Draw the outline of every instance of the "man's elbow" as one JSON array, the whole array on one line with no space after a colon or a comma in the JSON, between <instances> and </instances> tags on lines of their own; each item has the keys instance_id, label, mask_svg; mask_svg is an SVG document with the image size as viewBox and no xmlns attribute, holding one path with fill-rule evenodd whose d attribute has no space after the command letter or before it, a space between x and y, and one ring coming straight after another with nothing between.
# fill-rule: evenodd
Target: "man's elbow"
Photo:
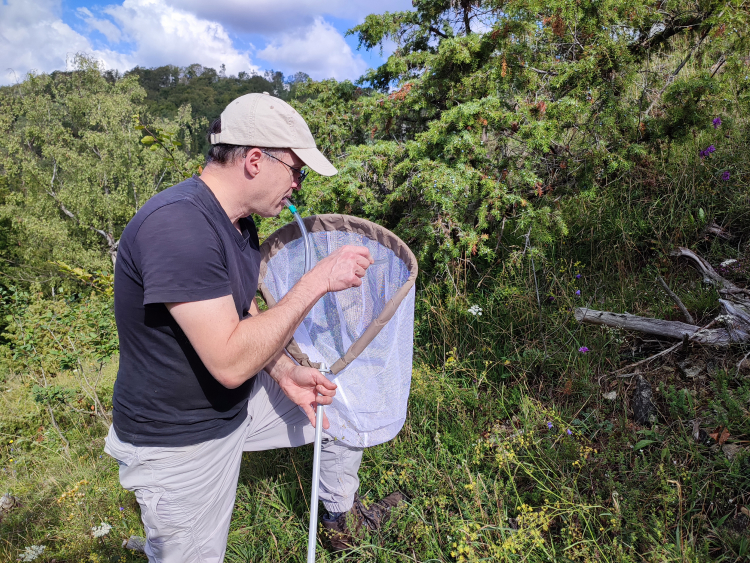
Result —
<instances>
[{"instance_id":1,"label":"man's elbow","mask_svg":"<svg viewBox=\"0 0 750 563\"><path fill-rule=\"evenodd\" d=\"M249 378L241 374L235 370L227 369L216 369L214 370L209 370L215 379L224 387L230 389L235 389L241 386Z\"/></svg>"},{"instance_id":2,"label":"man's elbow","mask_svg":"<svg viewBox=\"0 0 750 563\"><path fill-rule=\"evenodd\" d=\"M250 373L232 366L217 366L212 369L209 367L209 371L214 378L223 386L229 389L236 389L256 374L255 370Z\"/></svg>"}]
</instances>

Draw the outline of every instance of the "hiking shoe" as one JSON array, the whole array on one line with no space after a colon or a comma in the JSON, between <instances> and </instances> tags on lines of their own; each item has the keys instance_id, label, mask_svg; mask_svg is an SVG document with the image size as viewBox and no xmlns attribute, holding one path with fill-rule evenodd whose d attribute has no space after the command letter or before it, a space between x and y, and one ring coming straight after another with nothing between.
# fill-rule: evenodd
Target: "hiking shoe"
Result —
<instances>
[{"instance_id":1,"label":"hiking shoe","mask_svg":"<svg viewBox=\"0 0 750 563\"><path fill-rule=\"evenodd\" d=\"M340 551L355 548L364 538L366 531L377 531L388 518L392 509L407 499L403 493L397 491L387 496L379 502L374 503L367 508L363 504L356 492L352 509L335 519L323 517L321 520L324 528L323 535L328 541L333 551Z\"/></svg>"},{"instance_id":2,"label":"hiking shoe","mask_svg":"<svg viewBox=\"0 0 750 563\"><path fill-rule=\"evenodd\" d=\"M326 539L330 547L334 551L340 551L355 548L364 538L367 523L362 512L363 507L356 492L353 507L347 512L340 515L336 519L324 517L321 519L323 527L323 538Z\"/></svg>"},{"instance_id":3,"label":"hiking shoe","mask_svg":"<svg viewBox=\"0 0 750 563\"><path fill-rule=\"evenodd\" d=\"M360 509L366 522L368 529L374 531L380 529L382 525L387 521L390 516L392 509L406 501L407 497L400 491L395 491L377 502L372 504L366 509L356 497L355 502L360 504Z\"/></svg>"}]
</instances>

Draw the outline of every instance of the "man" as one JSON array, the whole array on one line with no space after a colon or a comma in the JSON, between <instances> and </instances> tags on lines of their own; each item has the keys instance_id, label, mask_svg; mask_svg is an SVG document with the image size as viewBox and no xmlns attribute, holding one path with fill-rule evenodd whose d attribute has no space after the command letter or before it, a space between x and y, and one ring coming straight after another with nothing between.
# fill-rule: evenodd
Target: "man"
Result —
<instances>
[{"instance_id":1,"label":"man","mask_svg":"<svg viewBox=\"0 0 750 563\"><path fill-rule=\"evenodd\" d=\"M211 149L203 173L155 195L136 213L120 239L115 275L115 311L120 341L120 365L113 398L113 422L104 449L119 462L121 485L136 494L147 536L146 552L151 562L178 563L223 561L242 453L312 443L316 404L331 404L337 386L314 369L297 365L282 350L315 302L327 292L358 286L373 260L365 247L346 246L322 260L273 308L260 314L255 300L260 262L259 242L251 215L277 216L304 178L303 165L327 177L338 172L318 150L305 121L290 105L265 93L245 95L231 102L211 129ZM321 457L320 497L330 515L322 521L331 532L334 548L345 548L364 524L374 528L401 496L394 494L367 510L356 497L362 451L326 438Z\"/></svg>"}]
</instances>

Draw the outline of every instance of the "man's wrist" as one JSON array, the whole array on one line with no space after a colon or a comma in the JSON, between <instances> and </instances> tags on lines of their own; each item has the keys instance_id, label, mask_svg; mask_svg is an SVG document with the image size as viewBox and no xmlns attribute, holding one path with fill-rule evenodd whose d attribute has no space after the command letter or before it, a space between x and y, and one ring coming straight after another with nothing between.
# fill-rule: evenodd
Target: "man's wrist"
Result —
<instances>
[{"instance_id":1,"label":"man's wrist","mask_svg":"<svg viewBox=\"0 0 750 563\"><path fill-rule=\"evenodd\" d=\"M265 367L266 371L277 383L288 375L294 368L296 364L282 351L276 358Z\"/></svg>"},{"instance_id":2,"label":"man's wrist","mask_svg":"<svg viewBox=\"0 0 750 563\"><path fill-rule=\"evenodd\" d=\"M326 280L322 279L318 272L314 268L304 274L297 285L306 292L312 295L315 302L324 296L328 291L328 285Z\"/></svg>"}]
</instances>

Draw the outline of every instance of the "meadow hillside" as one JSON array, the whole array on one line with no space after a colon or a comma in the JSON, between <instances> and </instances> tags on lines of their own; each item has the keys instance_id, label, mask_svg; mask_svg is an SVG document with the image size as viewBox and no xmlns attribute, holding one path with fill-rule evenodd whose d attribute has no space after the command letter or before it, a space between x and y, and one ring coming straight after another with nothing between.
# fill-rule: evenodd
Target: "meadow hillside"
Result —
<instances>
[{"instance_id":1,"label":"meadow hillside","mask_svg":"<svg viewBox=\"0 0 750 563\"><path fill-rule=\"evenodd\" d=\"M228 100L245 92L270 91L291 102L306 118L320 147L341 172L332 179L311 175L295 202L304 215L336 212L366 217L395 231L419 257L414 368L408 420L396 440L365 451L359 494L369 503L398 488L412 499L382 531L347 556L318 549L319 560L410 561L750 561L750 347L722 309L727 287L671 253L680 246L698 254L741 293L750 286L750 18L746 1L534 0L414 0L414 11L373 15L351 31L368 50L395 42L395 53L356 82L312 81L305 75L230 76L198 65L111 72L82 55L74 72L32 75L0 92L0 489L20 502L0 513L0 561L141 561L145 557L122 548L123 539L144 534L135 497L119 487L116 463L101 451L110 416L118 346L112 308L113 265L122 228L150 196L201 170L207 125ZM228 562L305 560L312 449L245 455L230 533ZM724 330L736 339L722 347L577 322L574 313L581 307L671 321ZM292 219L287 210L277 218L255 220L262 238Z\"/></svg>"}]
</instances>

